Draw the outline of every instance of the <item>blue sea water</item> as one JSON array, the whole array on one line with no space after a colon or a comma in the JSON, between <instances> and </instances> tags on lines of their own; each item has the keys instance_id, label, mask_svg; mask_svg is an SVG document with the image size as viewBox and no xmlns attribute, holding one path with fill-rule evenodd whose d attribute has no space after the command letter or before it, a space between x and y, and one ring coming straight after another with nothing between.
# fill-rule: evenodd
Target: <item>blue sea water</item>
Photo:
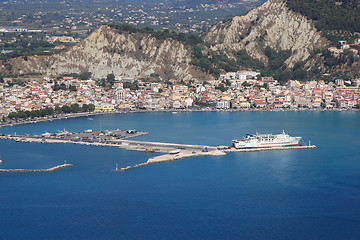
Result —
<instances>
[{"instance_id":1,"label":"blue sea water","mask_svg":"<svg viewBox=\"0 0 360 240\"><path fill-rule=\"evenodd\" d=\"M64 144L19 143L12 141L0 141L1 168L48 168L66 162L73 163L73 167L50 173L0 173L0 239L210 239L360 239L360 114L355 112L192 112L186 113L143 113L94 116L92 121L81 118L2 128L0 133L38 134L66 129L73 132L88 129L136 129L146 131L150 133L135 139L167 142L214 145L229 145L232 138L239 138L248 133L277 133L283 130L294 136L302 136L305 142L317 145L318 149L256 152L252 153L233 153L218 157L209 156L189 158L177 161L151 165L122 172L114 172L115 163L122 167L143 162L153 155L111 147L99 147Z\"/></svg>"}]
</instances>

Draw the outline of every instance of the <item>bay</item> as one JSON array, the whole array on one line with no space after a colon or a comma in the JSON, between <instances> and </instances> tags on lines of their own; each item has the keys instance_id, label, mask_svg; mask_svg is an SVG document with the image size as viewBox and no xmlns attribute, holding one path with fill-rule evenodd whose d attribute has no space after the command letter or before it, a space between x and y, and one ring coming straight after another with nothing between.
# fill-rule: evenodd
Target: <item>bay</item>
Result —
<instances>
[{"instance_id":1,"label":"bay","mask_svg":"<svg viewBox=\"0 0 360 240\"><path fill-rule=\"evenodd\" d=\"M356 112L190 112L171 114L173 113L141 113L94 116L92 122L85 118L70 119L1 128L0 133L38 134L66 129L71 132L93 129L139 129L150 133L133 139L166 142L213 145L229 145L232 139L241 137L248 133L278 133L284 130L293 136L302 136L305 143L309 141L319 147L315 149L258 152L250 153L233 153L218 157L195 157L172 162L150 165L124 172L113 172L116 163L120 167L145 162L152 154L109 147L99 147L63 144L20 143L0 140L1 168L48 168L66 162L73 163L73 167L50 173L0 173L0 221L1 239L245 239L359 239L360 232L360 114Z\"/></svg>"}]
</instances>

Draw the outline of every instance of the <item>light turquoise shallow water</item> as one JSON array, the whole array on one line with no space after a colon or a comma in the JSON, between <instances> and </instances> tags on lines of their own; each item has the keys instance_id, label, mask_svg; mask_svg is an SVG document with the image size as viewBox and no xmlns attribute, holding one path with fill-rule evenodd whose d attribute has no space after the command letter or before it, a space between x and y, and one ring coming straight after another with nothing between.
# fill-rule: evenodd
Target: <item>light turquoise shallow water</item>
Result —
<instances>
[{"instance_id":1,"label":"light turquoise shallow water","mask_svg":"<svg viewBox=\"0 0 360 240\"><path fill-rule=\"evenodd\" d=\"M93 121L81 118L2 128L0 133L37 134L65 129L69 131L81 131L87 129L136 129L146 131L150 134L135 139L181 143L216 145L228 145L232 139L241 137L247 133L262 132L278 133L285 129L290 135L303 136L305 142L311 141L318 149L246 153L235 153L220 157L196 157L173 162L152 165L123 172L113 172L116 162L121 167L143 162L153 155L109 147L97 147L63 144L18 143L10 141L0 141L1 168L48 168L66 161L72 163L74 167L51 173L11 173L0 174L0 239L244 239L359 239L360 232L360 113L350 112L196 112L192 113L144 113L95 116Z\"/></svg>"}]
</instances>

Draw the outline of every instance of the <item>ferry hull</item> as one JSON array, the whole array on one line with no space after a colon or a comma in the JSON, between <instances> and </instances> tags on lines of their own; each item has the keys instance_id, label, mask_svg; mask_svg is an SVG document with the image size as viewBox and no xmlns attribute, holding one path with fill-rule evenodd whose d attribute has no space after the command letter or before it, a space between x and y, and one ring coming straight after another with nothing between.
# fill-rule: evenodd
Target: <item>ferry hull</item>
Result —
<instances>
[{"instance_id":1,"label":"ferry hull","mask_svg":"<svg viewBox=\"0 0 360 240\"><path fill-rule=\"evenodd\" d=\"M279 144L279 145L263 146L255 146L251 147L241 146L234 146L235 148L240 149L256 149L267 148L282 147L286 147L297 146L300 144Z\"/></svg>"},{"instance_id":2,"label":"ferry hull","mask_svg":"<svg viewBox=\"0 0 360 240\"><path fill-rule=\"evenodd\" d=\"M281 134L274 135L272 134L263 134L249 135L248 133L247 137L241 140L233 140L231 145L235 148L240 149L247 149L264 148L285 147L295 146L299 145L299 140L300 142L301 137L291 137L287 134L284 132Z\"/></svg>"}]
</instances>

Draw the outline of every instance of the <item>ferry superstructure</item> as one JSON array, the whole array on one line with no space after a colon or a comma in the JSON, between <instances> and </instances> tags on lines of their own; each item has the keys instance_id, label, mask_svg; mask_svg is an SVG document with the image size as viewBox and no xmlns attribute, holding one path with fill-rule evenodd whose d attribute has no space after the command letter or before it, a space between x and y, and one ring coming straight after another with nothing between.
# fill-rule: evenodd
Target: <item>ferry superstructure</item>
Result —
<instances>
[{"instance_id":1,"label":"ferry superstructure","mask_svg":"<svg viewBox=\"0 0 360 240\"><path fill-rule=\"evenodd\" d=\"M238 139L232 140L232 146L239 149L240 148L264 148L279 147L296 146L298 145L301 138L302 137L292 137L287 134L286 134L284 130L282 133L278 134L246 134L246 135L243 139L239 140Z\"/></svg>"}]
</instances>

